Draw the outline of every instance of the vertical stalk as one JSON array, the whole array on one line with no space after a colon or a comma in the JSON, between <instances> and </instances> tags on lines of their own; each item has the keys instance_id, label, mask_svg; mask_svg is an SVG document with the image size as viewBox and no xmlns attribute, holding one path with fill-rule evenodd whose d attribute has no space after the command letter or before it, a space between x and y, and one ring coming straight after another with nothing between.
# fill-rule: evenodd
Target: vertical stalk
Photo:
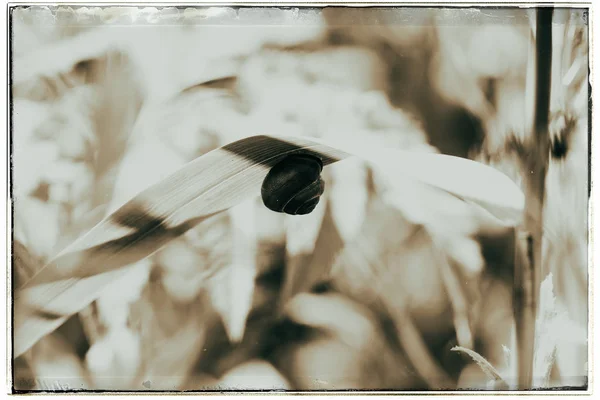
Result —
<instances>
[{"instance_id":1,"label":"vertical stalk","mask_svg":"<svg viewBox=\"0 0 600 400\"><path fill-rule=\"evenodd\" d=\"M548 130L551 86L552 54L552 8L539 8L536 13L535 62L535 95L533 127L533 135L523 159L525 192L526 198L524 228L517 230L517 242L518 250L515 262L514 305L519 359L518 366L518 385L520 390L532 389L533 379L533 364L535 337L535 326L542 270L542 246L543 212L546 174L548 166L550 145Z\"/></svg>"},{"instance_id":2,"label":"vertical stalk","mask_svg":"<svg viewBox=\"0 0 600 400\"><path fill-rule=\"evenodd\" d=\"M535 332L536 309L537 305L533 293L535 292L534 263L530 256L532 248L532 235L522 228L517 228L515 232L515 272L513 294L513 309L516 327L516 336L518 360L517 373L519 390L526 390L531 389L533 381L533 364L534 354Z\"/></svg>"}]
</instances>

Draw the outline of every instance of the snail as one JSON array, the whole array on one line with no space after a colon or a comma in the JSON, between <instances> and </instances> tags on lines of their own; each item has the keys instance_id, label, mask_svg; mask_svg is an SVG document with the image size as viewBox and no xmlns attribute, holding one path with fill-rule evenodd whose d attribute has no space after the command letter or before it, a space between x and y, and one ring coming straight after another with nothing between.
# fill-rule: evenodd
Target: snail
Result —
<instances>
[{"instance_id":1,"label":"snail","mask_svg":"<svg viewBox=\"0 0 600 400\"><path fill-rule=\"evenodd\" d=\"M261 195L264 205L272 211L295 215L307 215L315 209L324 190L324 182L320 177L323 167L323 162L316 156L296 154L287 157L273 167L269 172L263 182L261 190Z\"/></svg>"}]
</instances>

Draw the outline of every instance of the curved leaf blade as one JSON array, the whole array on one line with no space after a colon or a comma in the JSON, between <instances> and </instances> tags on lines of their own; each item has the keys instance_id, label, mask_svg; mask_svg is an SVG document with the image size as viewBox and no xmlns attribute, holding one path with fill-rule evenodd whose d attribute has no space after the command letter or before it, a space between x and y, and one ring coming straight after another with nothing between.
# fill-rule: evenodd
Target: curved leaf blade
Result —
<instances>
[{"instance_id":1,"label":"curved leaf blade","mask_svg":"<svg viewBox=\"0 0 600 400\"><path fill-rule=\"evenodd\" d=\"M288 137L253 136L229 144L206 154L189 163L165 179L143 191L105 219L66 249L15 292L15 304L14 357L20 355L42 337L57 328L68 316L77 312L95 300L106 285L128 272L127 266L149 256L208 217L231 208L249 198L259 196L261 183L271 167L290 154L298 153L311 154L320 158L328 165L351 156L346 143L330 145L316 139ZM390 176L392 183L401 184L393 178L400 175L418 180L490 209L508 210L511 216L521 212L522 194L508 178L493 169L471 161L433 154L417 154L395 150L370 148L365 142L354 148L354 154L378 166ZM479 189L483 184L487 188L483 191Z\"/></svg>"}]
</instances>

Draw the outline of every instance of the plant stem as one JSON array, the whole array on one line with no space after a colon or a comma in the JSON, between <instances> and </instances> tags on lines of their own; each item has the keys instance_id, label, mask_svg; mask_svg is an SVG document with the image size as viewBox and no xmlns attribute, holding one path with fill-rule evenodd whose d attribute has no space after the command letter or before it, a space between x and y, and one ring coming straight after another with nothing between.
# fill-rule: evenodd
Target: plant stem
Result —
<instances>
[{"instance_id":1,"label":"plant stem","mask_svg":"<svg viewBox=\"0 0 600 400\"><path fill-rule=\"evenodd\" d=\"M545 184L550 148L548 128L551 86L552 54L552 8L541 8L537 10L536 27L535 80L535 102L533 136L528 151L523 158L525 191L526 198L524 230L517 230L516 246L520 250L526 248L526 254L516 253L515 269L514 304L519 359L518 366L518 382L520 390L532 389L533 379L533 362L535 338L535 326L542 270L542 249L543 209L545 193Z\"/></svg>"},{"instance_id":2,"label":"plant stem","mask_svg":"<svg viewBox=\"0 0 600 400\"><path fill-rule=\"evenodd\" d=\"M518 364L517 368L518 384L519 390L529 390L532 386L533 364L535 333L536 306L533 294L535 290L534 277L534 270L532 261L527 253L532 254L528 250L532 248L531 244L531 235L523 229L515 229L515 270L513 294L513 309L516 327Z\"/></svg>"}]
</instances>

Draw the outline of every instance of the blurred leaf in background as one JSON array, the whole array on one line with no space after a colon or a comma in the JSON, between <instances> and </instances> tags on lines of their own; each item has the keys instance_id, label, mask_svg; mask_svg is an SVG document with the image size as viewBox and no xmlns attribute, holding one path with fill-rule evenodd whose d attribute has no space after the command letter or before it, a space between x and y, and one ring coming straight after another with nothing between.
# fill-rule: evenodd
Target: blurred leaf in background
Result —
<instances>
[{"instance_id":1,"label":"blurred leaf in background","mask_svg":"<svg viewBox=\"0 0 600 400\"><path fill-rule=\"evenodd\" d=\"M277 365L290 379L294 387L305 390L360 389L419 389L423 383L402 354L393 343L388 342L379 325L376 315L363 306L340 294L301 294L292 299L287 306L287 314L292 322L300 325L295 330L300 329L302 340L288 340L271 356ZM287 335L294 331L295 327L288 326Z\"/></svg>"}]
</instances>

